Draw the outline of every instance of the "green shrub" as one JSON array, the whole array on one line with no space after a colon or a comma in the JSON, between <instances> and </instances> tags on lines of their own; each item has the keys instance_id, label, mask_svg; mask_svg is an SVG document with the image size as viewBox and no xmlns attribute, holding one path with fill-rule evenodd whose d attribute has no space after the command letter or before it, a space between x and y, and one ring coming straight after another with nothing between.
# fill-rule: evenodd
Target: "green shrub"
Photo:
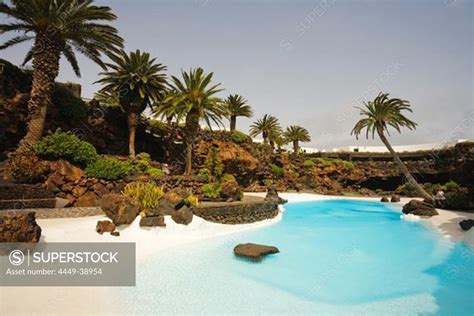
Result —
<instances>
[{"instance_id":1,"label":"green shrub","mask_svg":"<svg viewBox=\"0 0 474 316\"><path fill-rule=\"evenodd\" d=\"M329 167L335 164L334 159L328 158L316 158L315 157L314 162L317 163L318 167Z\"/></svg>"},{"instance_id":2,"label":"green shrub","mask_svg":"<svg viewBox=\"0 0 474 316\"><path fill-rule=\"evenodd\" d=\"M349 170L353 170L354 168L354 164L352 162L348 161L346 161L342 160L342 163L345 169L351 171Z\"/></svg>"},{"instance_id":3,"label":"green shrub","mask_svg":"<svg viewBox=\"0 0 474 316\"><path fill-rule=\"evenodd\" d=\"M224 174L221 180L221 182L236 181L235 177L231 174Z\"/></svg>"},{"instance_id":4,"label":"green shrub","mask_svg":"<svg viewBox=\"0 0 474 316\"><path fill-rule=\"evenodd\" d=\"M231 135L232 140L236 143L239 144L243 143L249 140L249 136L242 132L235 130L234 130Z\"/></svg>"},{"instance_id":5,"label":"green shrub","mask_svg":"<svg viewBox=\"0 0 474 316\"><path fill-rule=\"evenodd\" d=\"M138 173L145 173L148 169L152 168L151 163L151 158L149 154L144 152L137 154L136 156L132 163L133 165L134 170Z\"/></svg>"},{"instance_id":6,"label":"green shrub","mask_svg":"<svg viewBox=\"0 0 474 316\"><path fill-rule=\"evenodd\" d=\"M216 199L221 197L222 188L220 184L218 183L209 183L202 186L202 188L203 196L210 199Z\"/></svg>"},{"instance_id":7,"label":"green shrub","mask_svg":"<svg viewBox=\"0 0 474 316\"><path fill-rule=\"evenodd\" d=\"M305 160L303 165L304 165L305 168L310 168L314 167L315 164L314 161L310 160Z\"/></svg>"},{"instance_id":8,"label":"green shrub","mask_svg":"<svg viewBox=\"0 0 474 316\"><path fill-rule=\"evenodd\" d=\"M150 209L155 210L159 209L159 202L164 194L163 189L155 184L151 182L146 183L142 182L132 182L125 187L123 191L123 195L134 200L138 202L140 207L140 210L143 211Z\"/></svg>"},{"instance_id":9,"label":"green shrub","mask_svg":"<svg viewBox=\"0 0 474 316\"><path fill-rule=\"evenodd\" d=\"M446 187L440 184L424 183L423 186L424 190L429 193L431 194L435 194L440 190L446 191Z\"/></svg>"},{"instance_id":10,"label":"green shrub","mask_svg":"<svg viewBox=\"0 0 474 316\"><path fill-rule=\"evenodd\" d=\"M33 151L42 158L51 160L64 159L70 162L85 165L95 161L98 155L95 148L89 142L82 141L70 132L63 132L58 128L54 133L50 133L41 139L37 144L33 146Z\"/></svg>"},{"instance_id":11,"label":"green shrub","mask_svg":"<svg viewBox=\"0 0 474 316\"><path fill-rule=\"evenodd\" d=\"M205 168L201 168L198 173L197 176L198 180L204 182L208 182L210 181L211 173L209 169Z\"/></svg>"},{"instance_id":12,"label":"green shrub","mask_svg":"<svg viewBox=\"0 0 474 316\"><path fill-rule=\"evenodd\" d=\"M99 159L92 163L88 165L85 171L87 176L101 179L110 180L114 180L121 179L132 173L133 169L132 164L128 161L123 161L113 158L106 158L102 159Z\"/></svg>"},{"instance_id":13,"label":"green shrub","mask_svg":"<svg viewBox=\"0 0 474 316\"><path fill-rule=\"evenodd\" d=\"M270 164L270 167L273 174L276 178L278 178L282 177L284 173L284 169L283 168L278 166L274 164Z\"/></svg>"},{"instance_id":14,"label":"green shrub","mask_svg":"<svg viewBox=\"0 0 474 316\"><path fill-rule=\"evenodd\" d=\"M409 183L404 183L406 184L401 185L396 189L396 193L401 195L403 196L407 196L411 197L416 196L416 187Z\"/></svg>"},{"instance_id":15,"label":"green shrub","mask_svg":"<svg viewBox=\"0 0 474 316\"><path fill-rule=\"evenodd\" d=\"M451 192L458 191L460 189L460 185L455 182L456 181L451 180L444 185L446 189L446 192Z\"/></svg>"},{"instance_id":16,"label":"green shrub","mask_svg":"<svg viewBox=\"0 0 474 316\"><path fill-rule=\"evenodd\" d=\"M160 178L165 176L165 175L164 171L158 168L155 168L151 167L145 170L145 174L147 174L153 177L157 177Z\"/></svg>"},{"instance_id":17,"label":"green shrub","mask_svg":"<svg viewBox=\"0 0 474 316\"><path fill-rule=\"evenodd\" d=\"M191 207L191 206L196 207L199 205L199 200L198 196L192 194L185 198L183 202L184 202L186 206Z\"/></svg>"},{"instance_id":18,"label":"green shrub","mask_svg":"<svg viewBox=\"0 0 474 316\"><path fill-rule=\"evenodd\" d=\"M67 88L60 86L56 86L53 93L53 102L58 109L59 114L65 119L70 120L74 120L78 121L86 118L88 113L89 109L88 105L81 99L74 96Z\"/></svg>"},{"instance_id":19,"label":"green shrub","mask_svg":"<svg viewBox=\"0 0 474 316\"><path fill-rule=\"evenodd\" d=\"M457 192L453 191L445 194L445 204L447 209L458 210L466 210L470 209L470 203L469 194L466 192Z\"/></svg>"},{"instance_id":20,"label":"green shrub","mask_svg":"<svg viewBox=\"0 0 474 316\"><path fill-rule=\"evenodd\" d=\"M218 153L218 148L214 147L211 147L206 159L206 165L205 163L206 168L210 171L211 176L218 178L222 175L224 168L224 166L220 157Z\"/></svg>"}]
</instances>

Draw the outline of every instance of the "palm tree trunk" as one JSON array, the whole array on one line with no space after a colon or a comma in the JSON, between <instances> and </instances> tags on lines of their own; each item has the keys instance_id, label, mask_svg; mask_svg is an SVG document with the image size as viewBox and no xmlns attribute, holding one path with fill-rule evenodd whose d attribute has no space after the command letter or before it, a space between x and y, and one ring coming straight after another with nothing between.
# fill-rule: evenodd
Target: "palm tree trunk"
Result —
<instances>
[{"instance_id":1,"label":"palm tree trunk","mask_svg":"<svg viewBox=\"0 0 474 316\"><path fill-rule=\"evenodd\" d=\"M298 154L300 150L299 147L299 142L297 141L293 141L293 146L295 155L296 154Z\"/></svg>"},{"instance_id":2,"label":"palm tree trunk","mask_svg":"<svg viewBox=\"0 0 474 316\"><path fill-rule=\"evenodd\" d=\"M54 82L59 72L59 64L60 52L53 39L44 34L39 33L36 38L33 59L32 89L30 95L30 99L28 103L29 119L27 127L27 133L20 142L16 152L18 154L24 154L29 152L32 146L40 140L43 133L48 107L51 103L54 86Z\"/></svg>"},{"instance_id":3,"label":"palm tree trunk","mask_svg":"<svg viewBox=\"0 0 474 316\"><path fill-rule=\"evenodd\" d=\"M184 175L192 175L192 169L193 149L196 136L200 129L199 122L199 113L190 112L186 117L186 129L185 133L186 153L185 170Z\"/></svg>"},{"instance_id":4,"label":"palm tree trunk","mask_svg":"<svg viewBox=\"0 0 474 316\"><path fill-rule=\"evenodd\" d=\"M130 112L129 114L128 112L128 118L129 138L129 155L131 159L135 159L136 154L135 151L135 147L136 129L138 125L139 118L138 114L134 112Z\"/></svg>"},{"instance_id":5,"label":"palm tree trunk","mask_svg":"<svg viewBox=\"0 0 474 316\"><path fill-rule=\"evenodd\" d=\"M231 116L230 121L230 131L233 132L236 128L236 116Z\"/></svg>"},{"instance_id":6,"label":"palm tree trunk","mask_svg":"<svg viewBox=\"0 0 474 316\"><path fill-rule=\"evenodd\" d=\"M398 166L404 175L405 177L409 182L409 183L413 185L420 196L429 201L434 202L433 197L429 194L422 188L411 174L406 166L399 157L391 145L388 141L384 134L382 130L377 130L378 134L380 138L387 148L392 155L395 162Z\"/></svg>"}]
</instances>

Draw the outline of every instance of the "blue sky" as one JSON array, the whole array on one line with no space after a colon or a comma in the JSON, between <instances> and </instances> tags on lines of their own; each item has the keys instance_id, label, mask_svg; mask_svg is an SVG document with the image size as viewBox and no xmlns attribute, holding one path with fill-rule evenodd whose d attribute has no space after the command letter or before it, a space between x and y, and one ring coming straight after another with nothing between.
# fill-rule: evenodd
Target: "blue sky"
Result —
<instances>
[{"instance_id":1,"label":"blue sky","mask_svg":"<svg viewBox=\"0 0 474 316\"><path fill-rule=\"evenodd\" d=\"M269 113L279 117L283 126L298 124L306 127L312 134L311 146L329 149L339 146L362 144L380 145L378 140L356 140L349 134L359 115L352 109L366 99L372 99L380 90L411 101L414 112L411 116L419 125L415 132L407 131L400 135L392 133L393 144L412 144L447 141L460 138L474 138L473 67L473 22L474 0L425 0L385 1L379 0L251 1L188 0L184 1L102 0L97 2L110 6L119 18L115 24L126 41L126 50L140 49L148 51L168 67L168 73L176 75L183 69L200 66L206 70L214 72L215 78L226 90L221 94L238 93L247 98L255 111L255 119ZM82 78L76 78L68 65L62 64L59 80L82 83L84 96L91 97L100 86L91 84L98 78L99 67L80 56ZM21 63L28 46L22 45L0 52L0 56L15 63ZM246 132L252 120L239 119L238 128ZM0 41L9 38L3 34Z\"/></svg>"}]
</instances>

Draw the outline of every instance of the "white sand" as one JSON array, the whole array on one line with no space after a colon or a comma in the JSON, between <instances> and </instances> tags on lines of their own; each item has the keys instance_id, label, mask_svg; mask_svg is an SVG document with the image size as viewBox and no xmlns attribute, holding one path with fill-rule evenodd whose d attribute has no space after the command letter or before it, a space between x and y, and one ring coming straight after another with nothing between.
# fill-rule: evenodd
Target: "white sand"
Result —
<instances>
[{"instance_id":1,"label":"white sand","mask_svg":"<svg viewBox=\"0 0 474 316\"><path fill-rule=\"evenodd\" d=\"M41 219L37 220L43 231L42 241L52 242L136 242L138 263L152 254L163 252L168 248L183 244L216 237L265 226L278 222L281 218L281 212L277 218L257 223L244 225L224 225L207 222L195 216L192 223L188 226L175 224L168 216L166 220L167 228L155 228L143 229L138 226L139 219L127 227L120 227L121 237L113 237L108 234L100 235L95 232L95 226L98 220L107 219L103 216L97 216L85 218L63 219ZM50 287L44 288L22 287L12 288L0 287L0 315L100 315L113 314L120 311L115 310L116 305L112 301L114 288L73 287L69 288ZM458 222L463 219L470 218L474 219L474 214L438 210L441 215L430 218L420 220L430 224L447 237L457 240L473 240L473 232L464 232L458 227ZM335 199L354 199L374 201L378 202L379 198L359 198L326 196L311 194L286 193L280 195L291 202L296 202ZM410 199L402 199L401 205ZM259 196L264 194L248 194Z\"/></svg>"}]
</instances>

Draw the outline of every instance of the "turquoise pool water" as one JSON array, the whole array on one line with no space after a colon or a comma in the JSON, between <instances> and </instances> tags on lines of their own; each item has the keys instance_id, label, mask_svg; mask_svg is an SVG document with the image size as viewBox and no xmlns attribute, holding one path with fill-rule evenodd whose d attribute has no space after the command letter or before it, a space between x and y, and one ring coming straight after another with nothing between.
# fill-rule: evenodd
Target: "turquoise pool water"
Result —
<instances>
[{"instance_id":1,"label":"turquoise pool water","mask_svg":"<svg viewBox=\"0 0 474 316\"><path fill-rule=\"evenodd\" d=\"M128 313L233 314L319 314L342 315L358 314L387 315L474 315L474 251L463 243L453 243L418 222L411 222L400 219L400 211L385 204L345 200L331 200L288 204L282 220L277 224L256 230L239 233L203 242L198 242L175 249L165 256L159 256L138 267L137 287L121 289L120 302L123 311ZM235 258L232 251L236 244L246 242L264 243L277 246L282 253L268 257L261 264Z\"/></svg>"}]
</instances>

